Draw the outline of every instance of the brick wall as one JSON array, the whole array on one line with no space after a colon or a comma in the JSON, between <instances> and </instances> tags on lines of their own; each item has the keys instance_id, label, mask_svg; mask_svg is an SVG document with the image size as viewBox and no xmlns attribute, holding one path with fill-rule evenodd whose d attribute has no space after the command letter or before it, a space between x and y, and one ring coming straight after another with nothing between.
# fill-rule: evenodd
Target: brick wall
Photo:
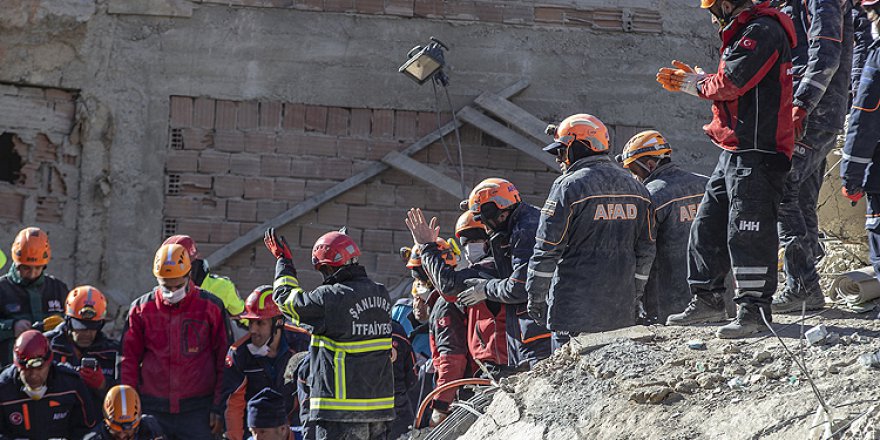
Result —
<instances>
[{"instance_id":1,"label":"brick wall","mask_svg":"<svg viewBox=\"0 0 880 440\"><path fill-rule=\"evenodd\" d=\"M307 11L380 15L459 21L484 22L514 25L584 27L602 31L660 33L663 29L660 11L648 8L623 8L612 6L593 7L583 6L576 7L569 4L537 4L531 1L499 0L290 0L286 1L270 0L196 0L205 3L232 6L297 9Z\"/></svg>"},{"instance_id":2,"label":"brick wall","mask_svg":"<svg viewBox=\"0 0 880 440\"><path fill-rule=\"evenodd\" d=\"M73 125L75 110L75 94L66 90L8 85L0 85L0 122L0 141L5 149L11 145L12 153L19 158L21 167L10 181L0 180L0 245L7 255L17 232L25 226L38 226L48 231L53 250L51 273L72 283L77 221L77 201L79 194L79 146L71 144L68 137Z\"/></svg>"},{"instance_id":3,"label":"brick wall","mask_svg":"<svg viewBox=\"0 0 880 440\"><path fill-rule=\"evenodd\" d=\"M179 233L192 235L205 256L256 226L371 165L390 151L400 151L437 127L436 114L422 112L313 106L273 102L236 102L175 96L171 98L171 136L166 165L165 236ZM391 287L409 276L398 256L398 248L411 244L412 239L403 222L406 209L417 206L440 218L443 236L452 236L459 199L398 171L392 169L343 194L280 230L291 244L304 286L317 286L321 277L310 268L310 247L321 234L345 226L364 252L361 262L376 279ZM557 173L468 125L461 130L467 187L487 177L504 176L515 183L530 203L541 204ZM272 257L260 244L237 253L215 271L233 278L243 296L259 284L271 283L274 269ZM445 139L454 160L450 163L442 143L436 143L412 157L457 179L457 152L452 134ZM440 118L445 124L448 114Z\"/></svg>"}]
</instances>

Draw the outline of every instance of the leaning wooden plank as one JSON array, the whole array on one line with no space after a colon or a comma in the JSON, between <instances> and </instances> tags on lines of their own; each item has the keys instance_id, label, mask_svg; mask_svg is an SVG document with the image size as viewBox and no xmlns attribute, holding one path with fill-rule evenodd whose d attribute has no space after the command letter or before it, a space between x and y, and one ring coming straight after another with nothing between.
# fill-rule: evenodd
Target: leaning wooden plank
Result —
<instances>
[{"instance_id":1,"label":"leaning wooden plank","mask_svg":"<svg viewBox=\"0 0 880 440\"><path fill-rule=\"evenodd\" d=\"M518 128L531 137L542 143L549 143L551 140L550 136L546 135L545 130L548 124L534 116L530 113L506 99L494 94L486 93L475 99L475 104L504 121Z\"/></svg>"},{"instance_id":2,"label":"leaning wooden plank","mask_svg":"<svg viewBox=\"0 0 880 440\"><path fill-rule=\"evenodd\" d=\"M417 178L442 190L459 199L465 198L460 183L426 165L398 152L391 152L382 158L382 162L395 168L413 177Z\"/></svg>"},{"instance_id":3,"label":"leaning wooden plank","mask_svg":"<svg viewBox=\"0 0 880 440\"><path fill-rule=\"evenodd\" d=\"M266 229L270 227L279 228L316 209L330 200L380 174L391 167L383 162L377 162L366 169L335 185L326 191L311 197L273 218L252 229L214 252L207 259L211 265L218 267L230 257L261 239ZM401 154L410 156L432 144L462 125L460 120L457 124L453 121L430 133L403 150ZM523 79L498 92L498 96L511 97L527 88L529 84L527 80Z\"/></svg>"},{"instance_id":4,"label":"leaning wooden plank","mask_svg":"<svg viewBox=\"0 0 880 440\"><path fill-rule=\"evenodd\" d=\"M516 132L471 107L465 107L457 113L458 118L476 127L501 141L506 143L516 148L534 158L538 161L545 164L552 169L558 170L558 166L552 156L543 151L538 145Z\"/></svg>"}]
</instances>

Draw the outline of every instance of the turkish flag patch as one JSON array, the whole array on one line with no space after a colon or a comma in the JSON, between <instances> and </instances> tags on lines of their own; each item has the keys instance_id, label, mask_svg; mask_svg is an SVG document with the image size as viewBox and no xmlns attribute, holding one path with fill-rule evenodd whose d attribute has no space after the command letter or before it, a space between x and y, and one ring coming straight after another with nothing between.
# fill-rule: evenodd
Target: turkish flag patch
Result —
<instances>
[{"instance_id":1,"label":"turkish flag patch","mask_svg":"<svg viewBox=\"0 0 880 440\"><path fill-rule=\"evenodd\" d=\"M451 319L447 316L443 317L438 320L437 321L437 326L443 328L448 327L451 323Z\"/></svg>"},{"instance_id":2,"label":"turkish flag patch","mask_svg":"<svg viewBox=\"0 0 880 440\"><path fill-rule=\"evenodd\" d=\"M757 43L755 40L747 37L743 37L740 42L739 45L745 49L752 51L756 49Z\"/></svg>"}]
</instances>

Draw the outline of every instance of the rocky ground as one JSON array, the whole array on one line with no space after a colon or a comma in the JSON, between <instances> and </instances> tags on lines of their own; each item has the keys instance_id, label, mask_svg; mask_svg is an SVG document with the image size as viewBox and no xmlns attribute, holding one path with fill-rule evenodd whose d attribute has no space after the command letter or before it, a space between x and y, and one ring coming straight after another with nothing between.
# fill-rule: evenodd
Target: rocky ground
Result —
<instances>
[{"instance_id":1,"label":"rocky ground","mask_svg":"<svg viewBox=\"0 0 880 440\"><path fill-rule=\"evenodd\" d=\"M530 372L516 376L503 383L493 402L462 439L474 440L555 439L880 439L880 370L861 364L860 356L880 351L880 322L875 311L859 314L831 303L822 311L775 316L773 326L783 341L770 333L739 341L725 341L714 338L715 326L682 328L659 326L630 328L609 337L588 336L564 348ZM864 256L862 247L833 242L822 268L826 277L860 266ZM822 323L831 335L823 342L810 346L801 333ZM821 407L829 408L831 424L824 424L826 414Z\"/></svg>"}]
</instances>

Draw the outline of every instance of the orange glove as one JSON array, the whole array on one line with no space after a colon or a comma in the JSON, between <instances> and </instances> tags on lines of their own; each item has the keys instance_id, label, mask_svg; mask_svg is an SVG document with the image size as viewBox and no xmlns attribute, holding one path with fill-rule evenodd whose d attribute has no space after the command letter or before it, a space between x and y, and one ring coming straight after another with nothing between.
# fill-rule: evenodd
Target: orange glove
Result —
<instances>
[{"instance_id":1,"label":"orange glove","mask_svg":"<svg viewBox=\"0 0 880 440\"><path fill-rule=\"evenodd\" d=\"M694 68L678 60L673 60L672 64L676 68L661 68L658 72L656 79L666 90L674 92L682 92L698 96L697 84L705 77L705 72L698 67Z\"/></svg>"},{"instance_id":2,"label":"orange glove","mask_svg":"<svg viewBox=\"0 0 880 440\"><path fill-rule=\"evenodd\" d=\"M792 117L795 135L795 140L799 140L802 139L804 132L804 125L807 115L807 111L801 107L793 106L792 113Z\"/></svg>"}]
</instances>

